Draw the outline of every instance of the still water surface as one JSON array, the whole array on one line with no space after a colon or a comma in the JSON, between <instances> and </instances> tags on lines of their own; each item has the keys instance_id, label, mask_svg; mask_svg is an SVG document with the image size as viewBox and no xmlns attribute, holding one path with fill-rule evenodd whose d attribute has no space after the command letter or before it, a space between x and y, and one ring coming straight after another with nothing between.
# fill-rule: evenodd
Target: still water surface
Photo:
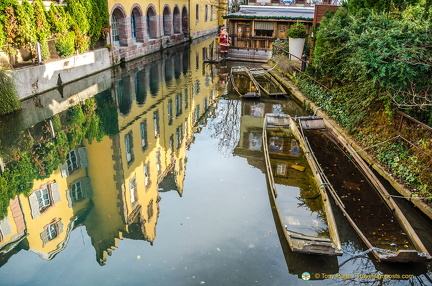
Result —
<instances>
[{"instance_id":1,"label":"still water surface","mask_svg":"<svg viewBox=\"0 0 432 286\"><path fill-rule=\"evenodd\" d=\"M173 50L160 56L152 56L111 71L108 84L105 75L90 79L78 93L73 87L66 87L41 97L39 101L24 102L25 109L20 113L0 119L2 134L1 154L7 168L17 161L18 150L33 150L33 158L53 158L60 161L50 170L49 163L35 168L39 174L28 189L20 184L18 188L29 191L30 197L22 193L7 209L7 215L2 221L2 236L0 242L0 285L356 285L430 285L432 275L431 264L397 266L377 263L372 255L362 254L367 249L339 211L334 208L345 255L331 258L293 254L287 248L286 243L280 241L269 202L261 144L262 120L265 113L281 112L295 116L307 114L295 101L283 99L242 101L226 90L226 74L230 67L203 64L201 51L214 40L210 39L179 50ZM403 206L427 247L431 251L432 224L409 205ZM54 155L42 148L53 144L69 155ZM362 275L375 275L392 274L393 278L379 279ZM311 273L311 281L301 280L304 272ZM32 206L31 194L41 194L43 199L36 198ZM23 144L25 137L32 143Z\"/></svg>"}]
</instances>

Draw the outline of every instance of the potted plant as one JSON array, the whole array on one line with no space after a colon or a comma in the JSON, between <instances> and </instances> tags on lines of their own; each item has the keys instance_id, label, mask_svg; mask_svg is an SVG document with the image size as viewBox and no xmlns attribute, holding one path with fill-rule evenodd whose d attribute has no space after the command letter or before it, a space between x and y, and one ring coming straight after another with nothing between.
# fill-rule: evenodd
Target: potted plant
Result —
<instances>
[{"instance_id":1,"label":"potted plant","mask_svg":"<svg viewBox=\"0 0 432 286\"><path fill-rule=\"evenodd\" d=\"M302 23L297 23L293 25L292 25L289 30L288 29L287 35L289 38L289 53L295 56L293 60L298 60L302 58L303 51L305 42L305 38L307 37L307 32L304 24Z\"/></svg>"}]
</instances>

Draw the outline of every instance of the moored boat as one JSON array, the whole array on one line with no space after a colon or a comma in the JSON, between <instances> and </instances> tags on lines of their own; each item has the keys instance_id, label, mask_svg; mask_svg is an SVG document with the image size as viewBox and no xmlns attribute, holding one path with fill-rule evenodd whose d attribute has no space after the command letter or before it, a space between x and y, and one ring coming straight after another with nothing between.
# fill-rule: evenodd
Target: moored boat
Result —
<instances>
[{"instance_id":1,"label":"moored boat","mask_svg":"<svg viewBox=\"0 0 432 286\"><path fill-rule=\"evenodd\" d=\"M258 84L258 85L261 90L265 95L274 97L283 96L287 96L287 93L283 87L268 71L263 68L249 68L249 71L254 78Z\"/></svg>"},{"instance_id":2,"label":"moored boat","mask_svg":"<svg viewBox=\"0 0 432 286\"><path fill-rule=\"evenodd\" d=\"M257 98L261 97L261 91L258 84L249 71L246 67L243 66L231 67L230 80L232 87L239 96L243 98Z\"/></svg>"},{"instance_id":3,"label":"moored boat","mask_svg":"<svg viewBox=\"0 0 432 286\"><path fill-rule=\"evenodd\" d=\"M329 185L329 192L354 229L378 261L385 262L397 262L401 263L430 261L432 258L409 222L392 197L359 154L331 124L328 120L319 117L299 118L300 131L305 135L306 141L314 152L322 172L327 174L325 183ZM337 174L344 180L335 180L333 174Z\"/></svg>"},{"instance_id":4,"label":"moored boat","mask_svg":"<svg viewBox=\"0 0 432 286\"><path fill-rule=\"evenodd\" d=\"M299 132L293 119L286 115L266 114L264 119L263 134L263 148L266 166L267 179L271 204L277 215L276 223L283 229L283 235L289 246L293 252L334 256L342 254L341 245L335 221L329 199L325 190L326 186L318 172L311 154Z\"/></svg>"}]
</instances>

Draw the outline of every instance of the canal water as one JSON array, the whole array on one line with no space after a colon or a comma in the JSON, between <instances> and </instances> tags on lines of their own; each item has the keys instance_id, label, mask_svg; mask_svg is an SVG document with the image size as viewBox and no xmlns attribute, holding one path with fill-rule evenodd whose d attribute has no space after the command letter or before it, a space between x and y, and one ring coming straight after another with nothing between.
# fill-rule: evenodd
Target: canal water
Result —
<instances>
[{"instance_id":1,"label":"canal water","mask_svg":"<svg viewBox=\"0 0 432 286\"><path fill-rule=\"evenodd\" d=\"M292 98L241 100L227 88L227 76L232 65L260 66L254 63L210 64L203 62L215 39L211 38L191 44L157 53L56 89L24 102L20 112L0 118L0 156L1 160L0 193L0 285L356 285L430 285L432 278L431 263L416 265L397 265L378 263L337 208L334 209L344 253L338 258L295 254L289 250L276 227L269 200L261 140L263 118L266 113L283 113L295 116L308 113ZM432 223L408 204L400 203L428 249L432 250Z\"/></svg>"}]
</instances>

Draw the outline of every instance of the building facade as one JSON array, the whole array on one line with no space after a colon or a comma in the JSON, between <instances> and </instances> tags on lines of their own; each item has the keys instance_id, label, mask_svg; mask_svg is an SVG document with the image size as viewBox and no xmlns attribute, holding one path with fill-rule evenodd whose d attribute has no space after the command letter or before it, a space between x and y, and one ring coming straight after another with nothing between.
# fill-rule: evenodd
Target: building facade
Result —
<instances>
[{"instance_id":1,"label":"building facade","mask_svg":"<svg viewBox=\"0 0 432 286\"><path fill-rule=\"evenodd\" d=\"M137 2L128 0L118 1L109 0L108 2L110 17L110 35L106 43L111 47L113 64L119 61L126 61L181 43L190 41L196 38L217 32L219 27L222 23L221 14L226 13L227 1L212 0L208 1L202 0L151 1L145 1Z\"/></svg>"}]
</instances>

